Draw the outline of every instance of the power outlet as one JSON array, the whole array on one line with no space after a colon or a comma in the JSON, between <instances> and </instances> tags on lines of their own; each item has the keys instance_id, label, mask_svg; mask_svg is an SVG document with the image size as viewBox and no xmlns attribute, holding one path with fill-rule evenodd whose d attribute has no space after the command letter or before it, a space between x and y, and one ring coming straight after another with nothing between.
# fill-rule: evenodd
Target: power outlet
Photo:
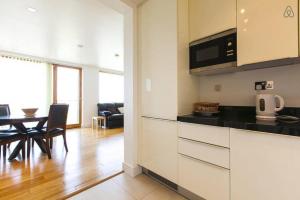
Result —
<instances>
[{"instance_id":1,"label":"power outlet","mask_svg":"<svg viewBox=\"0 0 300 200\"><path fill-rule=\"evenodd\" d=\"M274 88L274 81L258 81L260 82L255 82L255 90L273 90Z\"/></svg>"},{"instance_id":2,"label":"power outlet","mask_svg":"<svg viewBox=\"0 0 300 200\"><path fill-rule=\"evenodd\" d=\"M216 84L214 87L215 92L221 92L222 88L222 85L220 84Z\"/></svg>"},{"instance_id":3,"label":"power outlet","mask_svg":"<svg viewBox=\"0 0 300 200\"><path fill-rule=\"evenodd\" d=\"M274 81L267 81L266 88L266 90L273 90L274 88Z\"/></svg>"}]
</instances>

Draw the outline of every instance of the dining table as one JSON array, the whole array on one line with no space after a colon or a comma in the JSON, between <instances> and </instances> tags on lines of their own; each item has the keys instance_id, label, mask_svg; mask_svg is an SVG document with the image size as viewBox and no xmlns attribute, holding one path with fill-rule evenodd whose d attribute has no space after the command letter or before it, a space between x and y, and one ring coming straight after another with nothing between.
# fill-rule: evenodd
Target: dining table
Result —
<instances>
[{"instance_id":1,"label":"dining table","mask_svg":"<svg viewBox=\"0 0 300 200\"><path fill-rule=\"evenodd\" d=\"M16 115L0 116L0 126L11 125L15 127L16 131L19 134L23 134L27 135L29 133L30 129L25 126L25 123L36 122L37 122L37 126L33 128L40 130L39 129L43 128L48 119L48 116L44 115L39 115L37 114L33 116L27 116L20 114L21 115ZM14 160L19 154L21 149L25 146L25 142L20 140L9 157L8 160ZM38 145L43 153L46 153L44 141L41 139L34 139L34 140Z\"/></svg>"}]
</instances>

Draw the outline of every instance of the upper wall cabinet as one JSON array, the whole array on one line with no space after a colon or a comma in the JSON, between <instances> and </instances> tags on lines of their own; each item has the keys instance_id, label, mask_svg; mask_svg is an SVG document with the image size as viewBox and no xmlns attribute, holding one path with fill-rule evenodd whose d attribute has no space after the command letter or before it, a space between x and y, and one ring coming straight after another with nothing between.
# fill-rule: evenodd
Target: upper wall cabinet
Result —
<instances>
[{"instance_id":1,"label":"upper wall cabinet","mask_svg":"<svg viewBox=\"0 0 300 200\"><path fill-rule=\"evenodd\" d=\"M298 0L264 0L260 1L246 0L237 0L237 19L238 41L238 66L242 65L261 62L286 58L297 57L298 55Z\"/></svg>"},{"instance_id":2,"label":"upper wall cabinet","mask_svg":"<svg viewBox=\"0 0 300 200\"><path fill-rule=\"evenodd\" d=\"M189 14L190 36L190 42L212 35L232 28L236 28L236 0L189 0Z\"/></svg>"}]
</instances>

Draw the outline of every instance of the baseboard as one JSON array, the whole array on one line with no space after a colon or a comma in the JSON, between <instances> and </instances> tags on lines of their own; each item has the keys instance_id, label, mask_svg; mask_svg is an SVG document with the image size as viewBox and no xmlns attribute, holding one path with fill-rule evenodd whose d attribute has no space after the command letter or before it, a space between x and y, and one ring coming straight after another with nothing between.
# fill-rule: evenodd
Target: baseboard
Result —
<instances>
[{"instance_id":1,"label":"baseboard","mask_svg":"<svg viewBox=\"0 0 300 200\"><path fill-rule=\"evenodd\" d=\"M124 172L132 177L134 177L142 173L142 168L140 166L136 166L134 167L125 163L123 163L123 170Z\"/></svg>"}]
</instances>

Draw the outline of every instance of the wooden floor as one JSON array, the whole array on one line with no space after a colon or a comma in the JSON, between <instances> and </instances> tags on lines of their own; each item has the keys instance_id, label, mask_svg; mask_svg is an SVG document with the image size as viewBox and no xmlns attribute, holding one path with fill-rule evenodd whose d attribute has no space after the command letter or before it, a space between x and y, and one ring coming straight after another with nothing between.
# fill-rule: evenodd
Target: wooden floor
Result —
<instances>
[{"instance_id":1,"label":"wooden floor","mask_svg":"<svg viewBox=\"0 0 300 200\"><path fill-rule=\"evenodd\" d=\"M63 199L70 194L82 189L100 182L106 178L112 175L122 171L123 153L124 140L123 135L123 129L103 130L98 131L90 129L74 129L67 132L67 137L69 152L65 152L61 137L55 138L53 146L52 158L50 161L46 155L42 154L37 145L35 145L30 158L24 161L19 158L11 162L7 161L0 157L0 199L20 199L24 200L28 199L32 200L47 199ZM12 151L14 146L12 145L9 150Z\"/></svg>"}]
</instances>

